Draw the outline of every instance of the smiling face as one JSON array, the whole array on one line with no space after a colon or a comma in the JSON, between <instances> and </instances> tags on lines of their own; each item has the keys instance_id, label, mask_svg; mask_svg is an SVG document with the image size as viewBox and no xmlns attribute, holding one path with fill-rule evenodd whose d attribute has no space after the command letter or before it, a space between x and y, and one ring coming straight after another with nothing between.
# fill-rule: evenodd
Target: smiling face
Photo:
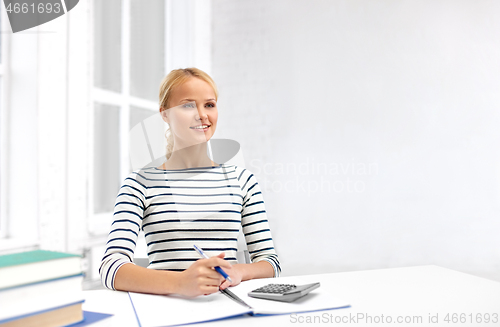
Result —
<instances>
[{"instance_id":1,"label":"smiling face","mask_svg":"<svg viewBox=\"0 0 500 327\"><path fill-rule=\"evenodd\" d=\"M168 104L169 109L161 111L163 118L169 125L174 137L174 148L183 148L192 145L209 141L215 132L218 117L218 113L216 103L216 96L213 88L206 82L196 77L192 77L182 84L174 88Z\"/></svg>"}]
</instances>

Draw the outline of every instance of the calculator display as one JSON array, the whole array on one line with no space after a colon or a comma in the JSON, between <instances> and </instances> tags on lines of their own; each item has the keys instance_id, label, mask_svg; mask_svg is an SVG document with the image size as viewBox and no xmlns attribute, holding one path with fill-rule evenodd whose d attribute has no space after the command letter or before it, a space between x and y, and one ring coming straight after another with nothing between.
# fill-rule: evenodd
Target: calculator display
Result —
<instances>
[{"instance_id":1,"label":"calculator display","mask_svg":"<svg viewBox=\"0 0 500 327\"><path fill-rule=\"evenodd\" d=\"M274 293L281 294L286 292L292 289L296 288L296 285L290 284L269 284L267 285L259 288L253 291L253 292L264 293Z\"/></svg>"}]
</instances>

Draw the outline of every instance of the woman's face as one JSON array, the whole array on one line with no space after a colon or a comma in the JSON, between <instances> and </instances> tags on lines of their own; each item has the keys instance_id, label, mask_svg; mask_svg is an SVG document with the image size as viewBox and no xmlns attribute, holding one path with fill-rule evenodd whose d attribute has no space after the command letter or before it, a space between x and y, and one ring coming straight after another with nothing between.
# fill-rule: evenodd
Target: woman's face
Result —
<instances>
[{"instance_id":1,"label":"woman's face","mask_svg":"<svg viewBox=\"0 0 500 327\"><path fill-rule=\"evenodd\" d=\"M192 77L183 84L174 88L168 105L170 109L162 111L164 119L169 125L174 137L174 145L182 148L192 145L207 142L212 137L215 132L218 117L218 113L216 105L215 93L212 87L206 82L198 78Z\"/></svg>"}]
</instances>

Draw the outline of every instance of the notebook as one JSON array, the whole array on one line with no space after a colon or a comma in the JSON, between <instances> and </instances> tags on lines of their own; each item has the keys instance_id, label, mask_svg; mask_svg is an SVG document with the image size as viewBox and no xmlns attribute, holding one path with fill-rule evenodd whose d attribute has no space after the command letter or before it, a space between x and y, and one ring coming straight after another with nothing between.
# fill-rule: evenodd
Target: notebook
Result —
<instances>
[{"instance_id":1,"label":"notebook","mask_svg":"<svg viewBox=\"0 0 500 327\"><path fill-rule=\"evenodd\" d=\"M236 302L220 292L194 298L187 298L176 295L154 295L128 292L137 318L142 327L172 326L224 319L244 315L276 315L345 308L350 306L348 302L335 298L320 288L313 291L307 295L291 303L273 301L249 297L248 293L257 288L272 283L283 283L300 285L310 283L297 277L286 277L282 278L257 279L243 282L239 285L229 289L252 308L251 309Z\"/></svg>"}]
</instances>

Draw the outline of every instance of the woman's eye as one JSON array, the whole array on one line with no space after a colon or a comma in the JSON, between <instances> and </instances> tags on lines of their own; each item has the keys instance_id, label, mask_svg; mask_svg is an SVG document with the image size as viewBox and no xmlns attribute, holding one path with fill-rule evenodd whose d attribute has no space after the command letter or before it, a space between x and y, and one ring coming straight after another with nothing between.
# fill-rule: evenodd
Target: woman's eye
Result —
<instances>
[{"instance_id":1,"label":"woman's eye","mask_svg":"<svg viewBox=\"0 0 500 327\"><path fill-rule=\"evenodd\" d=\"M213 103L207 103L206 106L210 108L216 107L215 106L215 104Z\"/></svg>"},{"instance_id":2,"label":"woman's eye","mask_svg":"<svg viewBox=\"0 0 500 327\"><path fill-rule=\"evenodd\" d=\"M195 108L195 104L191 103L186 103L181 106L184 108Z\"/></svg>"}]
</instances>

